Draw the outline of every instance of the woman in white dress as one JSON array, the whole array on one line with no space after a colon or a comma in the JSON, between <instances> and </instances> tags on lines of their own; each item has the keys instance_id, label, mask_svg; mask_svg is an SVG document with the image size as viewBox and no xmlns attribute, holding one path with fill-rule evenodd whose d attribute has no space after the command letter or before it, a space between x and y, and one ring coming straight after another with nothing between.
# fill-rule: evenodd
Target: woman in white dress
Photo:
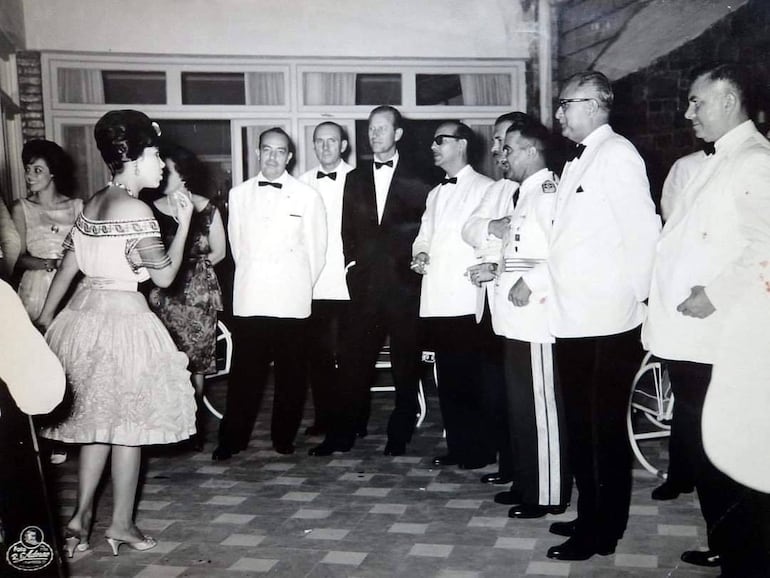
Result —
<instances>
[{"instance_id":1,"label":"woman in white dress","mask_svg":"<svg viewBox=\"0 0 770 578\"><path fill-rule=\"evenodd\" d=\"M35 319L40 313L55 272L61 262L63 241L80 213L83 205L81 198L72 198L74 191L74 168L70 158L58 144L48 140L36 139L27 142L23 148L22 153L28 197L17 200L12 209L13 221L20 235L21 251L15 267L23 272L18 291L31 319Z\"/></svg>"},{"instance_id":2,"label":"woman in white dress","mask_svg":"<svg viewBox=\"0 0 770 578\"><path fill-rule=\"evenodd\" d=\"M150 279L158 286L169 286L181 264L193 205L184 196L176 199L178 231L166 253L151 209L136 197L143 187L158 187L164 166L158 154L157 141L160 130L145 114L130 110L110 111L97 122L94 131L96 143L113 176L111 181L88 201L67 239L62 263L54 279L37 324L46 329L46 340L63 364L73 395L72 409L65 421L43 431L42 436L67 443L81 443L77 509L65 528L66 555L87 549L93 516L95 492L109 457L111 464L113 495L112 520L105 534L115 556L121 543L137 550L149 550L157 543L135 526L133 511L143 445L175 443L195 433L195 404L185 355L177 350L161 321L150 311L143 296L136 290L138 282ZM58 306L79 271L85 276L65 308L53 319Z\"/></svg>"}]
</instances>

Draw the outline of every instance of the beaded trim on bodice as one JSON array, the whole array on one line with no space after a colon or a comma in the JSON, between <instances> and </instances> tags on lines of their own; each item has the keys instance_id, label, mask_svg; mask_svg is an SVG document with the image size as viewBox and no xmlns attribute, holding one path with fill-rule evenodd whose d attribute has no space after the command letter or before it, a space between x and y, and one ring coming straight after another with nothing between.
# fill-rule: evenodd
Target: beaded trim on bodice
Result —
<instances>
[{"instance_id":1,"label":"beaded trim on bodice","mask_svg":"<svg viewBox=\"0 0 770 578\"><path fill-rule=\"evenodd\" d=\"M89 220L82 212L76 222L76 226L83 234L93 237L132 237L136 236L151 237L160 237L160 231L158 223L154 218L131 220L115 220L97 221Z\"/></svg>"}]
</instances>

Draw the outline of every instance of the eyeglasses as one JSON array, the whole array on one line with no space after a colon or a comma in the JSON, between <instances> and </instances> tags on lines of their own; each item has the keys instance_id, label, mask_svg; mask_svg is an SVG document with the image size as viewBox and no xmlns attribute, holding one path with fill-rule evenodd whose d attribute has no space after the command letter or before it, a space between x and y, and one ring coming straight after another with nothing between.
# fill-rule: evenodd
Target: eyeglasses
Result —
<instances>
[{"instance_id":1,"label":"eyeglasses","mask_svg":"<svg viewBox=\"0 0 770 578\"><path fill-rule=\"evenodd\" d=\"M434 137L432 142L439 146L440 146L444 143L444 139L450 138L451 139L459 140L461 138L459 137L454 135L450 135L440 134Z\"/></svg>"},{"instance_id":2,"label":"eyeglasses","mask_svg":"<svg viewBox=\"0 0 770 578\"><path fill-rule=\"evenodd\" d=\"M568 99L559 99L559 104L557 110L560 108L564 111L566 111L570 103L582 102L586 102L596 100L593 98L572 98Z\"/></svg>"}]
</instances>

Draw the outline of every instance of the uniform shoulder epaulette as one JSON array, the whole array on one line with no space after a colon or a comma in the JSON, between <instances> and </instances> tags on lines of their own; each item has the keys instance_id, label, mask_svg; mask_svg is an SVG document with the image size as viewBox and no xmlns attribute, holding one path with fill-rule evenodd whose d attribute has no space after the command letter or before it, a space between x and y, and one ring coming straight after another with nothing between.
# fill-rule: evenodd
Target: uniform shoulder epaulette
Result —
<instances>
[{"instance_id":1,"label":"uniform shoulder epaulette","mask_svg":"<svg viewBox=\"0 0 770 578\"><path fill-rule=\"evenodd\" d=\"M557 189L556 184L551 180L546 180L541 185L543 194L544 193L555 193Z\"/></svg>"}]
</instances>

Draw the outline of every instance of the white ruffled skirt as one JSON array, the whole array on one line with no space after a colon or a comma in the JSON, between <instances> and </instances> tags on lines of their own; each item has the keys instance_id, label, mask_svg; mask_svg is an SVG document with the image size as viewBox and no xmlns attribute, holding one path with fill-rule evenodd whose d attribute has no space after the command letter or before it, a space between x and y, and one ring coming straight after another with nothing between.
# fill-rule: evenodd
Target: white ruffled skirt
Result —
<instances>
[{"instance_id":1,"label":"white ruffled skirt","mask_svg":"<svg viewBox=\"0 0 770 578\"><path fill-rule=\"evenodd\" d=\"M94 289L85 282L76 292L64 310L55 318L46 334L46 340L63 365L73 394L72 410L64 421L41 432L44 437L68 443L102 443L133 446L174 443L186 439L195 433L195 410L194 391L190 382L186 355L178 351L163 324L149 309L143 296L135 291Z\"/></svg>"}]
</instances>

